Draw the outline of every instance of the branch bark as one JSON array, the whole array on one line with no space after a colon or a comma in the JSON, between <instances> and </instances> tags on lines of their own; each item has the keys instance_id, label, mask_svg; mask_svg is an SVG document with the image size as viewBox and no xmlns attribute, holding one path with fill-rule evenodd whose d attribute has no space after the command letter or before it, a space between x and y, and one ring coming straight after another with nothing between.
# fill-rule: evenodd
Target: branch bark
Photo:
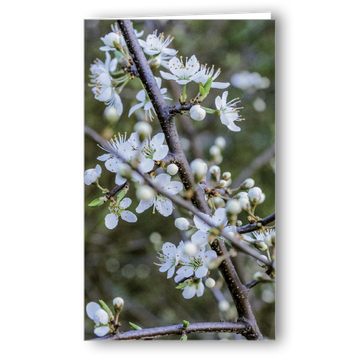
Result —
<instances>
[{"instance_id":1,"label":"branch bark","mask_svg":"<svg viewBox=\"0 0 360 360\"><path fill-rule=\"evenodd\" d=\"M181 335L185 332L186 334L195 333L227 332L241 334L245 336L251 330L251 326L245 322L211 322L209 323L198 323L190 324L185 330L182 324L170 326L139 330L135 330L122 333L122 331L112 335L108 335L100 338L92 339L93 340L135 340L139 339L148 340L170 335Z\"/></svg>"}]
</instances>

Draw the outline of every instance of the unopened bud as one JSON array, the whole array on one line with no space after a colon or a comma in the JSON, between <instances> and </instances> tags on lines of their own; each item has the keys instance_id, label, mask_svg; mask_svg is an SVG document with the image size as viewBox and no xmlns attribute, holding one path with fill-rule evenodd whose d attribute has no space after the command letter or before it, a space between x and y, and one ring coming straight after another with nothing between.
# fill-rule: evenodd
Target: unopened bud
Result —
<instances>
[{"instance_id":1,"label":"unopened bud","mask_svg":"<svg viewBox=\"0 0 360 360\"><path fill-rule=\"evenodd\" d=\"M248 193L244 192L241 192L239 193L235 196L239 199L243 197L248 198Z\"/></svg>"},{"instance_id":2,"label":"unopened bud","mask_svg":"<svg viewBox=\"0 0 360 360\"><path fill-rule=\"evenodd\" d=\"M104 44L112 48L117 46L120 42L120 36L117 34L113 32L107 34L103 39Z\"/></svg>"},{"instance_id":3,"label":"unopened bud","mask_svg":"<svg viewBox=\"0 0 360 360\"><path fill-rule=\"evenodd\" d=\"M231 173L229 172L224 172L222 176L222 179L228 181L231 177Z\"/></svg>"},{"instance_id":4,"label":"unopened bud","mask_svg":"<svg viewBox=\"0 0 360 360\"><path fill-rule=\"evenodd\" d=\"M258 187L254 187L250 189L248 193L249 200L254 204L258 204L261 198L262 192L262 190Z\"/></svg>"},{"instance_id":5,"label":"unopened bud","mask_svg":"<svg viewBox=\"0 0 360 360\"><path fill-rule=\"evenodd\" d=\"M260 204L264 202L266 197L264 193L263 194L262 192L261 197L259 201L259 205Z\"/></svg>"},{"instance_id":6,"label":"unopened bud","mask_svg":"<svg viewBox=\"0 0 360 360\"><path fill-rule=\"evenodd\" d=\"M185 254L189 256L194 256L196 255L198 251L198 247L192 242L190 241L186 241L184 245L184 254Z\"/></svg>"},{"instance_id":7,"label":"unopened bud","mask_svg":"<svg viewBox=\"0 0 360 360\"><path fill-rule=\"evenodd\" d=\"M177 218L175 221L175 225L178 229L182 231L186 231L189 230L190 225L189 221L186 218L182 217L181 218Z\"/></svg>"},{"instance_id":8,"label":"unopened bud","mask_svg":"<svg viewBox=\"0 0 360 360\"><path fill-rule=\"evenodd\" d=\"M264 243L266 242L261 241L259 242L254 242L255 247L259 250L261 251L265 251L268 248L266 244Z\"/></svg>"},{"instance_id":9,"label":"unopened bud","mask_svg":"<svg viewBox=\"0 0 360 360\"><path fill-rule=\"evenodd\" d=\"M113 304L116 315L120 314L121 311L124 305L124 301L121 297L117 297L113 299Z\"/></svg>"},{"instance_id":10,"label":"unopened bud","mask_svg":"<svg viewBox=\"0 0 360 360\"><path fill-rule=\"evenodd\" d=\"M238 214L240 213L242 209L238 200L232 199L228 201L227 201L225 209L228 214Z\"/></svg>"},{"instance_id":11,"label":"unopened bud","mask_svg":"<svg viewBox=\"0 0 360 360\"><path fill-rule=\"evenodd\" d=\"M210 147L209 152L212 156L216 156L221 154L221 149L216 145L214 145Z\"/></svg>"},{"instance_id":12,"label":"unopened bud","mask_svg":"<svg viewBox=\"0 0 360 360\"><path fill-rule=\"evenodd\" d=\"M205 117L206 115L206 111L199 105L194 105L196 106L192 106L190 110L190 115L191 119L198 121L202 121Z\"/></svg>"},{"instance_id":13,"label":"unopened bud","mask_svg":"<svg viewBox=\"0 0 360 360\"><path fill-rule=\"evenodd\" d=\"M116 107L114 106L110 106L106 108L105 107L104 113L103 115L106 120L111 123L115 123L119 120L120 116L118 115L118 111Z\"/></svg>"},{"instance_id":14,"label":"unopened bud","mask_svg":"<svg viewBox=\"0 0 360 360\"><path fill-rule=\"evenodd\" d=\"M206 278L205 285L209 288L210 288L214 287L216 283L214 279L210 278L208 278L207 280Z\"/></svg>"},{"instance_id":15,"label":"unopened bud","mask_svg":"<svg viewBox=\"0 0 360 360\"><path fill-rule=\"evenodd\" d=\"M226 144L226 142L224 138L222 137L217 137L215 140L215 145L217 145L222 151L225 148Z\"/></svg>"},{"instance_id":16,"label":"unopened bud","mask_svg":"<svg viewBox=\"0 0 360 360\"><path fill-rule=\"evenodd\" d=\"M221 300L218 305L219 309L224 312L228 311L230 309L230 305L228 301L226 300Z\"/></svg>"},{"instance_id":17,"label":"unopened bud","mask_svg":"<svg viewBox=\"0 0 360 360\"><path fill-rule=\"evenodd\" d=\"M173 175L177 174L177 173L179 169L177 165L175 164L170 164L169 166L168 164L167 171L168 174L173 176Z\"/></svg>"},{"instance_id":18,"label":"unopened bud","mask_svg":"<svg viewBox=\"0 0 360 360\"><path fill-rule=\"evenodd\" d=\"M222 198L218 197L213 197L213 201L215 206L217 207L215 208L224 208L225 206L225 202Z\"/></svg>"},{"instance_id":19,"label":"unopened bud","mask_svg":"<svg viewBox=\"0 0 360 360\"><path fill-rule=\"evenodd\" d=\"M214 165L210 167L209 171L212 177L215 181L219 181L220 177L220 173L221 173L220 167L219 167L215 165Z\"/></svg>"},{"instance_id":20,"label":"unopened bud","mask_svg":"<svg viewBox=\"0 0 360 360\"><path fill-rule=\"evenodd\" d=\"M220 180L219 184L221 188L223 188L227 185L227 181L224 180Z\"/></svg>"},{"instance_id":21,"label":"unopened bud","mask_svg":"<svg viewBox=\"0 0 360 360\"><path fill-rule=\"evenodd\" d=\"M238 220L236 222L236 226L238 227L242 226L242 221Z\"/></svg>"},{"instance_id":22,"label":"unopened bud","mask_svg":"<svg viewBox=\"0 0 360 360\"><path fill-rule=\"evenodd\" d=\"M141 185L136 191L136 197L140 200L149 201L154 198L155 194L154 191L150 186L146 185Z\"/></svg>"},{"instance_id":23,"label":"unopened bud","mask_svg":"<svg viewBox=\"0 0 360 360\"><path fill-rule=\"evenodd\" d=\"M253 279L257 281L263 280L263 273L262 273L258 271L259 272L257 272L253 275Z\"/></svg>"},{"instance_id":24,"label":"unopened bud","mask_svg":"<svg viewBox=\"0 0 360 360\"><path fill-rule=\"evenodd\" d=\"M194 174L195 180L197 183L201 181L204 176L206 175L207 169L208 168L206 163L202 160L200 159L196 159L191 162L190 166Z\"/></svg>"},{"instance_id":25,"label":"unopened bud","mask_svg":"<svg viewBox=\"0 0 360 360\"><path fill-rule=\"evenodd\" d=\"M249 189L253 187L254 187L255 183L255 181L253 179L249 178L245 180L241 185L241 189Z\"/></svg>"},{"instance_id":26,"label":"unopened bud","mask_svg":"<svg viewBox=\"0 0 360 360\"><path fill-rule=\"evenodd\" d=\"M242 209L248 212L250 211L251 207L249 199L246 197L241 197L238 201L240 206L241 206Z\"/></svg>"},{"instance_id":27,"label":"unopened bud","mask_svg":"<svg viewBox=\"0 0 360 360\"><path fill-rule=\"evenodd\" d=\"M150 137L152 132L152 128L150 124L149 123L144 121L139 121L141 122L137 122L134 127L134 131L138 133L139 135L139 139L142 143L145 139Z\"/></svg>"},{"instance_id":28,"label":"unopened bud","mask_svg":"<svg viewBox=\"0 0 360 360\"><path fill-rule=\"evenodd\" d=\"M275 244L275 233L271 234L270 234L265 237L264 241L270 248L270 246L274 246Z\"/></svg>"}]
</instances>

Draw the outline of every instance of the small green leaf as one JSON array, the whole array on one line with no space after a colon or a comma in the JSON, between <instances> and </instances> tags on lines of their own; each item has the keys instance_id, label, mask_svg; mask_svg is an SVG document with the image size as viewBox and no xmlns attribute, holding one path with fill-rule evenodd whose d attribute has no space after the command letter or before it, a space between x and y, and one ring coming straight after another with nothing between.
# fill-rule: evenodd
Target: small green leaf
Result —
<instances>
[{"instance_id":1,"label":"small green leaf","mask_svg":"<svg viewBox=\"0 0 360 360\"><path fill-rule=\"evenodd\" d=\"M124 187L122 191L118 194L117 199L117 203L120 204L120 202L125 196L128 191L129 188L128 187Z\"/></svg>"},{"instance_id":2,"label":"small green leaf","mask_svg":"<svg viewBox=\"0 0 360 360\"><path fill-rule=\"evenodd\" d=\"M99 301L99 302L102 308L107 312L111 319L112 316L113 318L113 314L109 307L108 307L104 301L100 300Z\"/></svg>"},{"instance_id":3,"label":"small green leaf","mask_svg":"<svg viewBox=\"0 0 360 360\"><path fill-rule=\"evenodd\" d=\"M185 341L187 340L187 335L183 335L180 339L180 340Z\"/></svg>"},{"instance_id":4,"label":"small green leaf","mask_svg":"<svg viewBox=\"0 0 360 360\"><path fill-rule=\"evenodd\" d=\"M188 327L190 324L188 321L184 320L183 321L183 326L185 329L188 328Z\"/></svg>"},{"instance_id":5,"label":"small green leaf","mask_svg":"<svg viewBox=\"0 0 360 360\"><path fill-rule=\"evenodd\" d=\"M88 205L88 206L93 207L101 206L105 201L100 199L96 199L94 200L89 204Z\"/></svg>"},{"instance_id":6,"label":"small green leaf","mask_svg":"<svg viewBox=\"0 0 360 360\"><path fill-rule=\"evenodd\" d=\"M142 328L141 327L136 325L136 324L129 322L130 325L133 330L142 330Z\"/></svg>"},{"instance_id":7,"label":"small green leaf","mask_svg":"<svg viewBox=\"0 0 360 360\"><path fill-rule=\"evenodd\" d=\"M188 281L187 283L186 281L182 283L177 286L176 289L180 289L184 288L188 285Z\"/></svg>"},{"instance_id":8,"label":"small green leaf","mask_svg":"<svg viewBox=\"0 0 360 360\"><path fill-rule=\"evenodd\" d=\"M206 82L204 86L204 89L205 93L209 93L209 92L211 88L212 82L212 78L210 77Z\"/></svg>"},{"instance_id":9,"label":"small green leaf","mask_svg":"<svg viewBox=\"0 0 360 360\"><path fill-rule=\"evenodd\" d=\"M205 92L204 88L200 85L199 86L199 91L202 96L203 94L204 96Z\"/></svg>"}]
</instances>

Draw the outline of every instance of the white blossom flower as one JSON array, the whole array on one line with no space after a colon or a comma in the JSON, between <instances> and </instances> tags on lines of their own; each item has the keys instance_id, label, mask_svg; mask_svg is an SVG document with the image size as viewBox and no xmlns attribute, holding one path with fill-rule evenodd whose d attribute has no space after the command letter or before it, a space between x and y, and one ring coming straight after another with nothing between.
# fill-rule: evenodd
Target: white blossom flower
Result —
<instances>
[{"instance_id":1,"label":"white blossom flower","mask_svg":"<svg viewBox=\"0 0 360 360\"><path fill-rule=\"evenodd\" d=\"M96 99L100 101L105 102L107 106L111 107L113 106L117 108L118 114L120 116L123 110L123 107L120 96L116 92L112 82L113 78L109 73L115 71L117 64L117 57L112 60L110 54L106 51L106 59L105 63L98 59L90 68L92 75L90 75L91 79L91 84L92 90Z\"/></svg>"},{"instance_id":2,"label":"white blossom flower","mask_svg":"<svg viewBox=\"0 0 360 360\"><path fill-rule=\"evenodd\" d=\"M233 123L236 121L241 117L238 114L238 110L243 108L236 108L235 105L239 102L238 98L231 101L227 103L227 101L228 91L225 91L222 96L223 97L217 96L215 100L215 104L217 109L220 113L220 119L223 124L227 126L229 130L236 132L240 131L241 129Z\"/></svg>"},{"instance_id":3,"label":"white blossom flower","mask_svg":"<svg viewBox=\"0 0 360 360\"><path fill-rule=\"evenodd\" d=\"M146 41L144 41L140 39L138 40L140 44L143 49L144 53L151 55L166 54L164 55L173 56L178 52L174 49L167 49L168 45L172 42L173 38L174 37L168 36L165 40L164 33L159 33L161 34L157 35L157 29L153 34L149 34L147 37Z\"/></svg>"},{"instance_id":4,"label":"white blossom flower","mask_svg":"<svg viewBox=\"0 0 360 360\"><path fill-rule=\"evenodd\" d=\"M136 159L137 167L140 173L144 173L148 172L152 170L154 166L154 162L151 158L146 158L142 153L138 151L134 151L134 149L129 141L126 141L126 135L123 136L119 134L119 138L115 135L108 143L115 153L119 154L119 158L114 156L110 153L99 156L97 159L101 161L105 161L105 167L110 171L116 174L115 183L118 185L122 185L128 180L124 178L119 174L119 168L121 164L129 162ZM142 177L134 172L133 181L139 181ZM108 150L102 148L106 151Z\"/></svg>"},{"instance_id":5,"label":"white blossom flower","mask_svg":"<svg viewBox=\"0 0 360 360\"><path fill-rule=\"evenodd\" d=\"M119 46L126 46L126 44L125 40L120 31L118 23L115 23L115 25L111 25L112 32L111 32L100 39L104 42L105 46L100 47L100 50L105 51L112 51L117 50L116 47ZM134 29L136 37L140 37L143 35L144 31L138 32L138 31Z\"/></svg>"},{"instance_id":6,"label":"white blossom flower","mask_svg":"<svg viewBox=\"0 0 360 360\"><path fill-rule=\"evenodd\" d=\"M139 139L139 135L136 133L132 133L128 141L132 145L133 150L140 151L143 156L147 159L150 159L155 161L159 161L164 159L168 153L169 149L167 145L163 145L164 141L165 141L165 137L164 133L158 133L150 140L146 138L142 144Z\"/></svg>"},{"instance_id":7,"label":"white blossom flower","mask_svg":"<svg viewBox=\"0 0 360 360\"><path fill-rule=\"evenodd\" d=\"M94 332L98 337L105 336L110 330L110 329L108 325L109 321L109 317L105 310L102 309L100 305L94 302L91 302L87 304L86 308L86 312L89 318L95 322L95 327Z\"/></svg>"},{"instance_id":8,"label":"white blossom flower","mask_svg":"<svg viewBox=\"0 0 360 360\"><path fill-rule=\"evenodd\" d=\"M250 201L255 203L259 203L260 199L261 201L262 192L261 188L257 187L252 187L248 192L248 196Z\"/></svg>"},{"instance_id":9,"label":"white blossom flower","mask_svg":"<svg viewBox=\"0 0 360 360\"><path fill-rule=\"evenodd\" d=\"M214 76L214 64L211 69L209 67L207 70L207 64L203 65L201 65L201 69L192 77L192 81L199 83L204 85L210 77L213 81L214 80L220 75L221 71L222 70L218 69ZM220 82L216 82L212 81L211 88L222 89L224 89L231 85L230 84L229 82L224 83Z\"/></svg>"},{"instance_id":10,"label":"white blossom flower","mask_svg":"<svg viewBox=\"0 0 360 360\"><path fill-rule=\"evenodd\" d=\"M190 225L189 221L185 218L184 217L180 217L175 220L175 227L182 231L186 231L189 230Z\"/></svg>"},{"instance_id":11,"label":"white blossom flower","mask_svg":"<svg viewBox=\"0 0 360 360\"><path fill-rule=\"evenodd\" d=\"M138 221L136 215L129 211L125 211L125 209L129 207L131 205L132 201L132 200L128 198L124 198L120 203L119 205L115 204L112 203L109 208L111 214L107 214L105 218L105 226L109 229L114 229L118 224L119 216L123 220L127 222L134 222Z\"/></svg>"},{"instance_id":12,"label":"white blossom flower","mask_svg":"<svg viewBox=\"0 0 360 360\"><path fill-rule=\"evenodd\" d=\"M157 194L149 201L141 200L136 210L137 213L141 213L152 206L153 206L153 213L155 213L155 207L158 212L162 215L166 217L172 214L173 208L171 200L165 196L161 194ZM156 177L153 181L166 193L171 194L169 195L174 195L180 192L183 188L182 183L177 181L171 181L171 176L167 174L163 173L156 176Z\"/></svg>"},{"instance_id":13,"label":"white blossom flower","mask_svg":"<svg viewBox=\"0 0 360 360\"><path fill-rule=\"evenodd\" d=\"M142 90L141 90L137 93L136 98L140 103L131 107L131 108L128 115L130 117L133 113L135 111L141 108L144 108L146 120L148 117L152 122L152 118L153 120L155 114L156 114L151 101L144 89ZM164 95L167 91L165 87L161 89L161 85L162 79L157 77L155 77L156 82L164 99L172 100L168 97Z\"/></svg>"},{"instance_id":14,"label":"white blossom flower","mask_svg":"<svg viewBox=\"0 0 360 360\"><path fill-rule=\"evenodd\" d=\"M90 185L91 184L97 180L101 174L102 170L100 165L96 165L95 169L89 169L85 171L84 177L84 181L86 185Z\"/></svg>"},{"instance_id":15,"label":"white blossom flower","mask_svg":"<svg viewBox=\"0 0 360 360\"><path fill-rule=\"evenodd\" d=\"M182 266L177 270L175 280L176 282L180 282L182 279L192 277L194 274L196 278L201 278L205 276L209 270L207 266L209 260L217 258L217 254L214 250L206 251L205 253L205 247L201 247L194 256L188 256L181 260L187 265Z\"/></svg>"},{"instance_id":16,"label":"white blossom flower","mask_svg":"<svg viewBox=\"0 0 360 360\"><path fill-rule=\"evenodd\" d=\"M198 70L200 65L195 55L193 55L190 59L186 58L186 62L184 66L183 62L183 58L181 56L179 61L178 57L174 57L170 60L168 64L170 70L172 74L161 71L160 72L163 78L167 80L175 80L179 85L184 85L192 81L192 78Z\"/></svg>"},{"instance_id":17,"label":"white blossom flower","mask_svg":"<svg viewBox=\"0 0 360 360\"><path fill-rule=\"evenodd\" d=\"M269 235L275 235L275 230L273 229L269 229L271 230L265 230L265 232L252 232L252 234L255 238L255 239L245 234L242 234L243 239L249 242L260 242L260 241L264 242L266 237Z\"/></svg>"},{"instance_id":18,"label":"white blossom flower","mask_svg":"<svg viewBox=\"0 0 360 360\"><path fill-rule=\"evenodd\" d=\"M158 259L160 260L161 264L155 264L159 266L160 266L159 272L166 272L167 270L167 277L168 279L172 277L173 276L175 272L175 268L179 263L182 259L183 249L184 244L182 240L177 248L173 243L167 242L162 246L162 253L159 253L159 255Z\"/></svg>"},{"instance_id":19,"label":"white blossom flower","mask_svg":"<svg viewBox=\"0 0 360 360\"><path fill-rule=\"evenodd\" d=\"M204 291L204 286L201 279L193 279L186 287L182 289L183 291L183 293L182 294L185 299L190 299L197 295L197 297L201 297L203 295Z\"/></svg>"},{"instance_id":20,"label":"white blossom flower","mask_svg":"<svg viewBox=\"0 0 360 360\"><path fill-rule=\"evenodd\" d=\"M208 218L212 226L205 222L195 215L194 218L194 223L198 231L192 235L191 239L198 247L205 246L209 241L209 235L210 237L209 230L213 227L218 227L222 228L225 233L228 231L233 231L233 227L229 226L225 227L228 221L226 215L226 211L223 207L216 210L214 215L210 215L204 214L203 215Z\"/></svg>"}]
</instances>

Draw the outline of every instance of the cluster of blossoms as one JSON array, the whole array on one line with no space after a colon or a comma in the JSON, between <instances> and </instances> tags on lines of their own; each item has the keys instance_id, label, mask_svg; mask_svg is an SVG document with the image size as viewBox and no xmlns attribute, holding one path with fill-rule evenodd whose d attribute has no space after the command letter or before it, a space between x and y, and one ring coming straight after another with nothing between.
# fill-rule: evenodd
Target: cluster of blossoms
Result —
<instances>
[{"instance_id":1,"label":"cluster of blossoms","mask_svg":"<svg viewBox=\"0 0 360 360\"><path fill-rule=\"evenodd\" d=\"M171 72L160 71L161 76L167 80L172 80L184 87L180 99L183 104L186 100L186 85L193 81L199 85L199 92L195 98L195 103L187 114L194 120L203 121L207 113L214 114L220 117L221 122L231 131L237 132L241 129L233 123L243 120L239 114L242 107L237 107L238 99L227 101L228 94L227 90L221 96L217 96L215 102L216 109L206 108L199 104L207 97L211 89L224 89L230 86L230 82L215 82L221 72L220 68L215 72L215 66L201 65L195 55L185 59L176 57L177 50L168 47L174 39L169 36L165 38L163 33L158 34L155 32L147 36L146 40L137 39L145 54L150 56L148 63L155 68L162 66ZM111 26L112 31L101 38L104 44L100 49L105 52L106 58L105 63L98 59L90 68L91 74L91 81L90 85L96 99L105 103L109 108L114 107L120 117L123 111L123 107L120 95L121 91L134 76L130 69L132 65L129 60L131 57L123 36L117 24ZM153 119L155 112L147 92L143 89L139 91L135 98L140 102L130 108L129 117L137 110L144 109L146 119ZM173 100L166 96L167 88L161 88L161 77L154 77L165 100ZM143 31L139 32L135 30L135 34L139 38L143 35ZM116 56L111 59L110 51Z\"/></svg>"}]
</instances>

